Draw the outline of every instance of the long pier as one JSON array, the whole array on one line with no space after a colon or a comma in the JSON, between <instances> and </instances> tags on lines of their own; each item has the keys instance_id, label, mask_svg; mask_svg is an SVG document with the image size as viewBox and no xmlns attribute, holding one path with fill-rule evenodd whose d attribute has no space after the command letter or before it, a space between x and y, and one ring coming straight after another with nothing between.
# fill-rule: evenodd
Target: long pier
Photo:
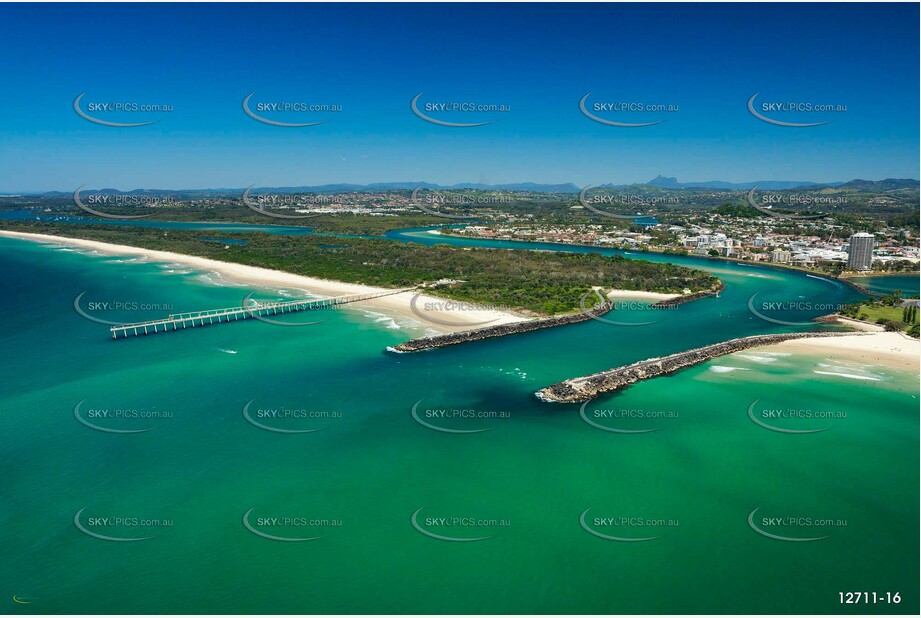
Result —
<instances>
[{"instance_id":1,"label":"long pier","mask_svg":"<svg viewBox=\"0 0 921 618\"><path fill-rule=\"evenodd\" d=\"M335 306L413 291L415 287L401 289L320 299L303 299L279 302L258 302L252 307L242 306L189 312L170 315L162 319L116 325L110 328L113 338L156 334L241 320L254 319L265 316L292 313L301 311L326 309Z\"/></svg>"}]
</instances>

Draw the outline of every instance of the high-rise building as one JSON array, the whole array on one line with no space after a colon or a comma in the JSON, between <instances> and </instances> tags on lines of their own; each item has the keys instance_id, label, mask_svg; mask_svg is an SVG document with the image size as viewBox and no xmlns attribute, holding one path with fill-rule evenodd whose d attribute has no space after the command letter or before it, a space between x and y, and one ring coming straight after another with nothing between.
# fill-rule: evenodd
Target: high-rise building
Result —
<instances>
[{"instance_id":1,"label":"high-rise building","mask_svg":"<svg viewBox=\"0 0 921 618\"><path fill-rule=\"evenodd\" d=\"M864 271L868 271L872 269L874 241L874 235L864 232L852 234L849 240L848 257L848 268L851 270Z\"/></svg>"},{"instance_id":2,"label":"high-rise building","mask_svg":"<svg viewBox=\"0 0 921 618\"><path fill-rule=\"evenodd\" d=\"M792 259L792 252L784 250L777 248L779 249L774 249L771 253L771 262L778 263L789 263Z\"/></svg>"}]
</instances>

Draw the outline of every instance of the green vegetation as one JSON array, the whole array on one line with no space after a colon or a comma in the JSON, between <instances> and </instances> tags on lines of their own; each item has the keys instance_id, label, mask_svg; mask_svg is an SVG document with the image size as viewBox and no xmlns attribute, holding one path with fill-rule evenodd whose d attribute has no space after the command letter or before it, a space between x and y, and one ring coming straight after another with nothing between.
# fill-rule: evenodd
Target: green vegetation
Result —
<instances>
[{"instance_id":1,"label":"green vegetation","mask_svg":"<svg viewBox=\"0 0 921 618\"><path fill-rule=\"evenodd\" d=\"M750 218L765 217L769 216L746 204L725 204L715 208L712 212L716 214L735 217L746 217Z\"/></svg>"},{"instance_id":2,"label":"green vegetation","mask_svg":"<svg viewBox=\"0 0 921 618\"><path fill-rule=\"evenodd\" d=\"M873 263L874 271L882 271L888 273L906 273L917 272L918 268L918 264L908 260L895 260L883 263Z\"/></svg>"},{"instance_id":3,"label":"green vegetation","mask_svg":"<svg viewBox=\"0 0 921 618\"><path fill-rule=\"evenodd\" d=\"M423 214L409 214L372 216L347 213L331 215L324 215L305 220L302 224L322 233L341 234L367 236L384 236L387 232L397 229L421 227L428 227L442 224L444 219L438 218ZM255 219L247 222L265 224L269 219L253 213ZM237 221L232 215L228 215L227 221ZM278 220L278 224L285 224L285 220Z\"/></svg>"},{"instance_id":4,"label":"green vegetation","mask_svg":"<svg viewBox=\"0 0 921 618\"><path fill-rule=\"evenodd\" d=\"M887 331L904 331L911 336L919 338L919 310L917 306L900 306L902 302L901 291L897 290L890 294L872 302L857 303L848 305L841 310L840 314L846 317L876 324L883 326Z\"/></svg>"},{"instance_id":5,"label":"green vegetation","mask_svg":"<svg viewBox=\"0 0 921 618\"><path fill-rule=\"evenodd\" d=\"M581 254L478 248L458 248L445 245L429 246L376 239L338 237L333 244L323 236L289 236L260 233L221 233L222 237L245 240L245 244L225 246L202 238L202 232L105 225L84 225L29 222L4 222L3 227L19 231L60 235L185 254L273 269L309 276L383 287L404 287L446 279L463 282L439 286L432 292L449 298L525 310L542 314L556 314L578 309L580 298L594 286L671 293L712 289L718 284L718 279L702 271L680 266L604 256L597 253Z\"/></svg>"}]
</instances>

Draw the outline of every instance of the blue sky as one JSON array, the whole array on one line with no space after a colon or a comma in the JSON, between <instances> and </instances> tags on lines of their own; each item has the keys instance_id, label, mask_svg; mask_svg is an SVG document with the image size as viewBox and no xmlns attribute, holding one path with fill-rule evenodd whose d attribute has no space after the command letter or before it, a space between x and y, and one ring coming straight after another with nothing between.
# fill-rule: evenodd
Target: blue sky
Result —
<instances>
[{"instance_id":1,"label":"blue sky","mask_svg":"<svg viewBox=\"0 0 921 618\"><path fill-rule=\"evenodd\" d=\"M771 179L826 181L919 176L918 4L870 4L556 5L251 5L0 5L4 95L0 102L0 191L73 190L78 185L120 188L203 188L389 181L639 183L660 174L691 180L749 181ZM94 114L120 123L160 119L156 125L119 129L90 123L73 112L73 99L84 91L84 103L114 101L173 105L172 113ZM285 128L258 123L242 112L241 101L253 91L257 100L340 105L342 112L262 115L287 122L330 121L315 127ZM758 91L760 102L812 102L847 106L847 112L765 113L781 120L797 122L833 121L817 128L789 128L762 122L746 111L747 99ZM423 121L410 112L410 99L422 91L420 102L451 101L509 105L509 113L430 113L434 118L455 122L497 121L474 128L445 127ZM612 127L589 120L579 112L579 99L590 91L594 101L678 105L678 112L602 112L597 115L623 122L666 121L643 128Z\"/></svg>"}]
</instances>

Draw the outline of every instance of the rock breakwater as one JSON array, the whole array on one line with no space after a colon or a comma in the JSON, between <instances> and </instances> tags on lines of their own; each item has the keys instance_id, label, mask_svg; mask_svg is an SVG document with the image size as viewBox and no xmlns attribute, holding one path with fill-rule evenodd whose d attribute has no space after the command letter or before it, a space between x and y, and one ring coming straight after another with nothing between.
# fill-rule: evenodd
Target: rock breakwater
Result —
<instances>
[{"instance_id":1,"label":"rock breakwater","mask_svg":"<svg viewBox=\"0 0 921 618\"><path fill-rule=\"evenodd\" d=\"M845 335L854 336L853 332L841 333L816 333L812 332L759 335L734 339L662 357L653 358L611 369L587 376L568 379L542 389L534 394L540 399L548 402L569 403L588 401L600 394L621 389L639 381L663 375L667 375L714 358L746 349L780 342L792 339L841 336Z\"/></svg>"},{"instance_id":2,"label":"rock breakwater","mask_svg":"<svg viewBox=\"0 0 921 618\"><path fill-rule=\"evenodd\" d=\"M541 329L549 328L582 322L607 313L614 306L609 302L600 304L588 311L564 316L545 318L481 328L453 333L413 339L393 347L389 347L388 351L401 353L406 352L414 352L491 338L535 331Z\"/></svg>"}]
</instances>

